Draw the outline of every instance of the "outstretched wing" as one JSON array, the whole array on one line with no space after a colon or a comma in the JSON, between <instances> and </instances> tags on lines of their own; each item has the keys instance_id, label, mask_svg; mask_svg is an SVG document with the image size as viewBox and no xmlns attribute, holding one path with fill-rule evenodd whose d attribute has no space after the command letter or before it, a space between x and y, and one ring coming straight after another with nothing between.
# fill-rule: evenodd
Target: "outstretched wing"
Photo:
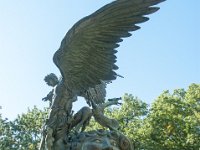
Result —
<instances>
[{"instance_id":1,"label":"outstretched wing","mask_svg":"<svg viewBox=\"0 0 200 150\"><path fill-rule=\"evenodd\" d=\"M69 89L77 91L86 90L89 88L92 88L101 83L101 81L110 81L116 79L116 75L115 71L119 68L115 65L116 59L115 53L117 52L116 48L119 47L118 43L122 41L122 38L132 36L129 32L137 30L139 28L136 24L144 22L148 20L148 18L143 16L153 13L158 10L158 7L151 7L165 0L117 0L106 5L92 14L84 18L79 21L69 30L64 38L61 43L59 50L55 53L53 58L54 62L57 66L61 72L64 81Z\"/></svg>"}]
</instances>

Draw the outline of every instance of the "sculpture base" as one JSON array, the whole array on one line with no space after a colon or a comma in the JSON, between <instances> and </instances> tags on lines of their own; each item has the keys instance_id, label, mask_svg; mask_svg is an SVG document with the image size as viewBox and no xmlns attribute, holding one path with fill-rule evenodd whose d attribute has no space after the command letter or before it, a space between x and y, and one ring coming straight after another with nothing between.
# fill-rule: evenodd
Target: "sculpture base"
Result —
<instances>
[{"instance_id":1,"label":"sculpture base","mask_svg":"<svg viewBox=\"0 0 200 150\"><path fill-rule=\"evenodd\" d=\"M133 150L133 148L129 139L119 132L118 131L100 130L95 130L93 131L83 132L76 134L70 135L65 141L65 150Z\"/></svg>"}]
</instances>

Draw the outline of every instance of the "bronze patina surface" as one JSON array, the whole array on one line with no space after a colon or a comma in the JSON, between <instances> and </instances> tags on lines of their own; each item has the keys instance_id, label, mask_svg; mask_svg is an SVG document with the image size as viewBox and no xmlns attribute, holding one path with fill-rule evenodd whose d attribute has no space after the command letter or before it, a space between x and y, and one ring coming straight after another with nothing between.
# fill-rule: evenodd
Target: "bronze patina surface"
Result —
<instances>
[{"instance_id":1,"label":"bronze patina surface","mask_svg":"<svg viewBox=\"0 0 200 150\"><path fill-rule=\"evenodd\" d=\"M114 98L106 101L106 85L110 83L119 76L115 71L119 68L116 64L117 59L116 55L117 51L116 49L123 40L123 38L131 36L131 32L141 28L137 25L150 19L145 16L155 12L160 8L153 6L165 0L116 0L104 6L92 14L83 18L74 25L67 33L61 43L61 45L54 55L53 60L55 64L59 69L61 73L61 79L59 80L54 74L50 74L45 77L45 80L47 84L53 87L52 91L43 99L45 101L50 100L50 112L43 129L43 138L39 149L56 150L132 150L131 144L128 139L118 131L119 126L118 122L114 119L109 118L104 115L104 109L109 106L114 105L118 105L120 98ZM92 116L101 125L109 129L108 131L98 131L84 132L85 128L88 124ZM81 108L75 115L73 111L73 104L77 99L78 95L84 97L89 106Z\"/></svg>"}]
</instances>

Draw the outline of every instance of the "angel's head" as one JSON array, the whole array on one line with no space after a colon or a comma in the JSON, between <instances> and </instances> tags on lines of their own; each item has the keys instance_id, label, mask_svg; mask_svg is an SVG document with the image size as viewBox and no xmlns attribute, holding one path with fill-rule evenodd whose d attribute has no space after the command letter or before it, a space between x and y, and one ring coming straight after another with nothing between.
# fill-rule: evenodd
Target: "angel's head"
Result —
<instances>
[{"instance_id":1,"label":"angel's head","mask_svg":"<svg viewBox=\"0 0 200 150\"><path fill-rule=\"evenodd\" d=\"M58 77L53 73L49 73L51 74L46 75L44 79L44 80L47 84L48 85L53 87L57 85L59 82Z\"/></svg>"}]
</instances>

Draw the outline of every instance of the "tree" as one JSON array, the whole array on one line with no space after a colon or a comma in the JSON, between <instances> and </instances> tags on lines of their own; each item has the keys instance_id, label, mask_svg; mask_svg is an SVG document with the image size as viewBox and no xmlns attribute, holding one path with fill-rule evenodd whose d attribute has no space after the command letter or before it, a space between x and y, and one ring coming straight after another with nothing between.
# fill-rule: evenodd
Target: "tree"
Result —
<instances>
[{"instance_id":1,"label":"tree","mask_svg":"<svg viewBox=\"0 0 200 150\"><path fill-rule=\"evenodd\" d=\"M123 99L123 103L121 107L116 107L107 109L106 113L109 117L114 118L118 120L120 124L120 131L129 137L132 141L136 150L158 150L162 149L171 150L199 150L200 144L200 85L196 84L191 84L186 92L184 89L176 89L171 95L169 91L164 91L153 103L149 110L146 103L131 95L125 94ZM89 130L94 129L100 128L100 125L91 122Z\"/></svg>"},{"instance_id":2,"label":"tree","mask_svg":"<svg viewBox=\"0 0 200 150\"><path fill-rule=\"evenodd\" d=\"M47 109L41 110L40 110L36 107L35 106L32 110L28 109L28 112L24 114L20 115L13 121L8 121L8 119L3 119L0 115L0 149L5 150L25 150L29 149L30 150L34 150L38 149L38 145L40 141L41 137L41 128L45 118L46 118L47 114Z\"/></svg>"},{"instance_id":3,"label":"tree","mask_svg":"<svg viewBox=\"0 0 200 150\"><path fill-rule=\"evenodd\" d=\"M144 149L152 149L156 150L163 149L177 150L181 149L186 150L198 150L200 146L200 89L200 85L196 84L191 84L186 92L184 89L179 89L175 90L171 95L169 91L164 91L156 100L152 105L149 114L145 120L143 129L145 129L146 133L145 137L146 141L144 141L145 145Z\"/></svg>"},{"instance_id":4,"label":"tree","mask_svg":"<svg viewBox=\"0 0 200 150\"><path fill-rule=\"evenodd\" d=\"M179 89L174 90L172 94L168 91L165 91L154 101L149 110L147 104L136 97L135 97L130 94L125 94L122 100L122 106L112 107L105 110L105 114L109 117L118 120L120 125L120 131L128 137L129 137L133 144L135 150L159 150L163 149L168 150L199 150L200 144L200 84L191 84L187 90ZM8 119L3 119L0 113L0 149L5 150L27 150L25 149L33 150L37 149L41 136L41 128L47 115L47 109L41 110L35 107L33 109L29 109L28 112L18 116L14 121L8 121ZM87 130L94 130L103 128L93 120L91 120Z\"/></svg>"}]
</instances>

